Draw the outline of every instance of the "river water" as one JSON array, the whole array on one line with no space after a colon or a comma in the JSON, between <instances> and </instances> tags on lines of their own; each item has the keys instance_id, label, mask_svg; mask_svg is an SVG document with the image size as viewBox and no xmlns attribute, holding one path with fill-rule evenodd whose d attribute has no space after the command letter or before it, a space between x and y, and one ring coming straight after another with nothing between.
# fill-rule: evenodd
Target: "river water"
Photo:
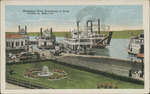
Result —
<instances>
[{"instance_id":1,"label":"river water","mask_svg":"<svg viewBox=\"0 0 150 94\"><path fill-rule=\"evenodd\" d=\"M129 60L131 60L132 57L133 59L134 60L138 60L138 61L141 59L138 59L134 56L136 55L128 54L128 52L126 50L128 44L130 40L131 39L111 39L110 45L105 48L106 49L94 48L95 54L95 55L104 56L112 57L117 58ZM61 41L62 43L64 38L62 37L56 37L56 41L60 43ZM33 41L36 41L35 37L37 36L30 36L29 39ZM33 47L33 49L39 49L35 46L37 45L32 45Z\"/></svg>"}]
</instances>

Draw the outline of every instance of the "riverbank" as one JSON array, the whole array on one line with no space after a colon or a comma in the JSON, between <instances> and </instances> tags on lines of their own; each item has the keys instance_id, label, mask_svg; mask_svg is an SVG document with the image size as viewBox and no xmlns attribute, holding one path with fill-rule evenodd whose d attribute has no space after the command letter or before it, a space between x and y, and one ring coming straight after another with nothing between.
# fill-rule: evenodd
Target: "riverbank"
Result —
<instances>
[{"instance_id":1,"label":"riverbank","mask_svg":"<svg viewBox=\"0 0 150 94\"><path fill-rule=\"evenodd\" d=\"M131 35L137 35L141 33L144 33L144 30L124 30L122 31L114 31L112 37L114 39L127 39L131 38ZM54 33L56 37L65 37L66 34L71 35L71 33L66 31L61 31L63 32L53 32L53 35ZM38 32L28 32L27 35L30 36L38 36ZM6 34L16 34L19 32L6 32ZM109 33L107 32L100 32L107 35Z\"/></svg>"},{"instance_id":2,"label":"riverbank","mask_svg":"<svg viewBox=\"0 0 150 94\"><path fill-rule=\"evenodd\" d=\"M114 58L106 56L102 56L86 55L69 54L64 53L60 55L62 56L51 56L50 52L49 51L35 50L33 50L41 54L44 54L47 58L48 59L52 59L57 60L68 63L69 64L81 66L86 67L88 68L97 70L110 73L110 74L114 74L122 76L129 77L129 70L131 70L132 76L131 78L141 80L143 81L144 79L140 77L137 78L135 72L137 70L141 70L142 66L141 68L141 61L136 61L136 63L134 63L134 61L117 58Z\"/></svg>"},{"instance_id":3,"label":"riverbank","mask_svg":"<svg viewBox=\"0 0 150 94\"><path fill-rule=\"evenodd\" d=\"M60 61L61 61L65 62L69 64L81 66L86 67L88 68L97 70L105 72L112 74L121 75L119 76L129 77L129 70L131 70L132 77L130 78L141 80L143 81L144 79L140 77L136 77L135 71L137 70L141 70L142 69L141 62L138 62L134 63L133 61L116 58L113 58L105 56L95 56L83 55L67 54L61 54L63 55L58 57L54 57L56 58Z\"/></svg>"},{"instance_id":4,"label":"riverbank","mask_svg":"<svg viewBox=\"0 0 150 94\"><path fill-rule=\"evenodd\" d=\"M57 61L53 60L47 60L49 61L33 62L29 62L22 64L17 63L14 68L14 65L10 64L6 66L7 71L6 72L6 77L10 77L24 81L26 81L32 84L38 84L43 85L47 87L51 87L57 89L96 89L98 83L106 84L110 84L117 85L119 89L140 89L144 88L144 85L142 84L134 83L126 81L121 81L123 80L118 79L118 76L116 79L111 77L112 76L105 76L100 74L100 72L96 73L91 71L87 71L82 68L80 69L77 68L77 66L75 67L72 65L68 66L64 64L60 63L62 62L58 63ZM36 79L30 79L26 78L23 76L22 76L26 71L27 66L30 69L38 68L42 68L44 66L48 66L49 70L55 69L64 71L67 75L67 77L63 79L57 80L48 80L48 77L39 77ZM11 68L9 67L13 68L14 72L15 73L11 74L8 72L8 68Z\"/></svg>"}]
</instances>

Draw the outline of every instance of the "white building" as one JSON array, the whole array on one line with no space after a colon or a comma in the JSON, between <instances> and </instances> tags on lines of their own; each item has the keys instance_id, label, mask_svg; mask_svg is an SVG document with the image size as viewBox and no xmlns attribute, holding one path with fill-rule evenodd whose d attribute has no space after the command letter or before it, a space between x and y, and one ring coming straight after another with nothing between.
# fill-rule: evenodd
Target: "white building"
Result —
<instances>
[{"instance_id":1,"label":"white building","mask_svg":"<svg viewBox=\"0 0 150 94\"><path fill-rule=\"evenodd\" d=\"M24 50L28 48L26 46L25 43L26 38L24 37L22 36L24 35L18 34L6 34L6 50Z\"/></svg>"}]
</instances>

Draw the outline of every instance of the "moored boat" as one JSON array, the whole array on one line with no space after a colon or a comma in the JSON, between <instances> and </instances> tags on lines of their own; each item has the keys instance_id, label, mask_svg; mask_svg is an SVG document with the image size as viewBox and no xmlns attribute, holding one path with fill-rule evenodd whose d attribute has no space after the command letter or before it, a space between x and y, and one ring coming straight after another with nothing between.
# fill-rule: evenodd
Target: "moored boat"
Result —
<instances>
[{"instance_id":1,"label":"moored boat","mask_svg":"<svg viewBox=\"0 0 150 94\"><path fill-rule=\"evenodd\" d=\"M126 49L128 53L138 55L136 54L144 53L144 34L140 34L137 36L132 36L128 45L127 49Z\"/></svg>"}]
</instances>

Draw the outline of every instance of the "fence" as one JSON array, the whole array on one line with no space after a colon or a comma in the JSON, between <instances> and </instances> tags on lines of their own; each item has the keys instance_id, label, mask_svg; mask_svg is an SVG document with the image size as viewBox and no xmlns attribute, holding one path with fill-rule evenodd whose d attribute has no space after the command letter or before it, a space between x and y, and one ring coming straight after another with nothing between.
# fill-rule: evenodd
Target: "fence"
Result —
<instances>
[{"instance_id":1,"label":"fence","mask_svg":"<svg viewBox=\"0 0 150 94\"><path fill-rule=\"evenodd\" d=\"M23 80L19 80L11 77L6 77L6 82L11 83L16 85L25 87L31 89L55 89L50 87L49 87L38 84L31 83Z\"/></svg>"}]
</instances>

